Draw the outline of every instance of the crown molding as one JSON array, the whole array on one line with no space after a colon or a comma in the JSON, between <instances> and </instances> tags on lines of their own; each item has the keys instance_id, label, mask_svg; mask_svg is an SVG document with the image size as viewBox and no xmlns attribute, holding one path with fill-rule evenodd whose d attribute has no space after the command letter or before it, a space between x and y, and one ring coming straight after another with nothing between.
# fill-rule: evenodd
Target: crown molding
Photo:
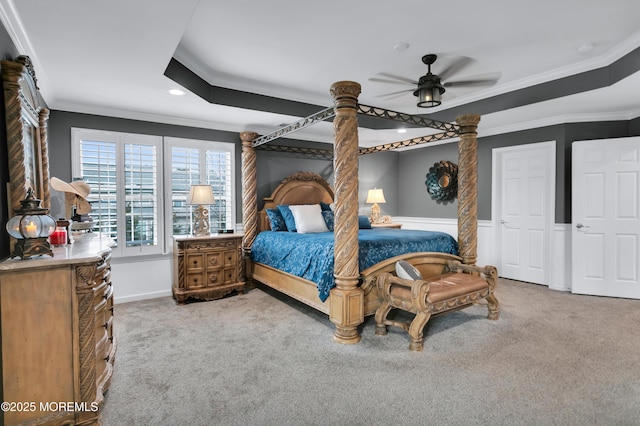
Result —
<instances>
[{"instance_id":1,"label":"crown molding","mask_svg":"<svg viewBox=\"0 0 640 426\"><path fill-rule=\"evenodd\" d=\"M559 68L484 90L475 92L469 95L458 97L447 102L446 106L441 106L433 109L433 113L442 111L481 100L553 81L601 68L609 66L634 50L640 47L640 31L614 47L604 54L575 64Z\"/></svg>"},{"instance_id":2,"label":"crown molding","mask_svg":"<svg viewBox=\"0 0 640 426\"><path fill-rule=\"evenodd\" d=\"M53 92L47 76L35 52L14 4L15 0L0 0L0 19L17 50L19 55L28 55L34 66L38 82L38 87L43 98L47 104L53 101Z\"/></svg>"}]
</instances>

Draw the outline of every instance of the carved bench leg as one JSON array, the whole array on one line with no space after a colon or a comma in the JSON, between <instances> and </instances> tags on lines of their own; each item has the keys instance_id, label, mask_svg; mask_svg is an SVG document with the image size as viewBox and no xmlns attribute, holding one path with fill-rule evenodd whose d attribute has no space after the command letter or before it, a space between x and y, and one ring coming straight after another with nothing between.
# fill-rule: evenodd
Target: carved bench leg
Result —
<instances>
[{"instance_id":1,"label":"carved bench leg","mask_svg":"<svg viewBox=\"0 0 640 426\"><path fill-rule=\"evenodd\" d=\"M491 320L498 320L500 311L499 303L497 299L493 293L486 298L488 305L488 314L487 318Z\"/></svg>"},{"instance_id":2,"label":"carved bench leg","mask_svg":"<svg viewBox=\"0 0 640 426\"><path fill-rule=\"evenodd\" d=\"M408 332L411 340L410 344L409 349L415 351L422 351L423 347L423 330L431 315L429 312L422 311L417 313L409 328Z\"/></svg>"},{"instance_id":3,"label":"carved bench leg","mask_svg":"<svg viewBox=\"0 0 640 426\"><path fill-rule=\"evenodd\" d=\"M381 304L376 311L375 318L376 324L375 335L387 335L387 327L385 323L386 318L392 308L390 304L387 300L383 300Z\"/></svg>"}]
</instances>

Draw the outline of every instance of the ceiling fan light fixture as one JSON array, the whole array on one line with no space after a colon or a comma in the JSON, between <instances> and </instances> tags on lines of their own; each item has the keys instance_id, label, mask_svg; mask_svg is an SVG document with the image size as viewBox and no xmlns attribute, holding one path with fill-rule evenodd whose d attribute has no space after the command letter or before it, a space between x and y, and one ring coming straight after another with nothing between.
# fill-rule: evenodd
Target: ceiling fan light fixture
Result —
<instances>
[{"instance_id":1,"label":"ceiling fan light fixture","mask_svg":"<svg viewBox=\"0 0 640 426\"><path fill-rule=\"evenodd\" d=\"M430 84L421 86L414 92L414 96L417 96L418 98L417 106L421 108L430 108L439 106L441 103L441 96L445 91L444 87L438 84Z\"/></svg>"}]
</instances>

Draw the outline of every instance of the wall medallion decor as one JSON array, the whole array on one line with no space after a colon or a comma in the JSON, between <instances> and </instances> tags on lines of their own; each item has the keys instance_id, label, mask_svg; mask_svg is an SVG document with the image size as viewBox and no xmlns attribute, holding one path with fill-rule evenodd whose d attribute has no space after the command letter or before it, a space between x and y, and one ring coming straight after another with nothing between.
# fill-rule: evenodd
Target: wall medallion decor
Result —
<instances>
[{"instance_id":1,"label":"wall medallion decor","mask_svg":"<svg viewBox=\"0 0 640 426\"><path fill-rule=\"evenodd\" d=\"M450 161L441 160L441 161L434 164L426 175L426 179L425 184L432 199L438 203L447 204L452 201L457 197L458 183L458 166Z\"/></svg>"}]
</instances>

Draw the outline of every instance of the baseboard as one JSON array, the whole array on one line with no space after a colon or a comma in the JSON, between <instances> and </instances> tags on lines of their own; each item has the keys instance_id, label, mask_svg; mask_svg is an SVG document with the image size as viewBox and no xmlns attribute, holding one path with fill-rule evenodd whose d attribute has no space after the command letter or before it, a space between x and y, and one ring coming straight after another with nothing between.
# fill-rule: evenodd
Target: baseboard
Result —
<instances>
[{"instance_id":1,"label":"baseboard","mask_svg":"<svg viewBox=\"0 0 640 426\"><path fill-rule=\"evenodd\" d=\"M114 295L114 304L118 304L143 300L164 297L171 296L173 292L169 291L163 290L161 291L151 292L118 297Z\"/></svg>"}]
</instances>

